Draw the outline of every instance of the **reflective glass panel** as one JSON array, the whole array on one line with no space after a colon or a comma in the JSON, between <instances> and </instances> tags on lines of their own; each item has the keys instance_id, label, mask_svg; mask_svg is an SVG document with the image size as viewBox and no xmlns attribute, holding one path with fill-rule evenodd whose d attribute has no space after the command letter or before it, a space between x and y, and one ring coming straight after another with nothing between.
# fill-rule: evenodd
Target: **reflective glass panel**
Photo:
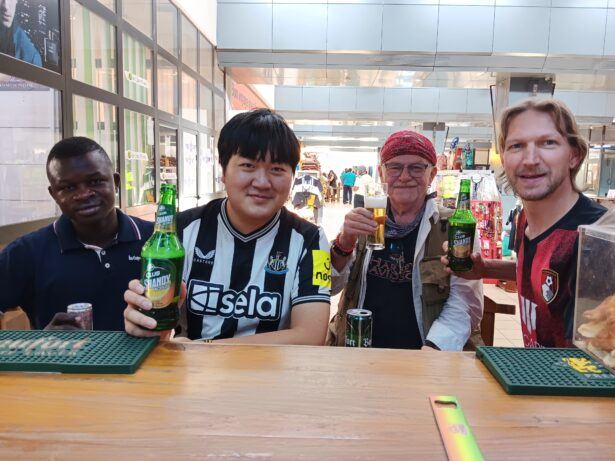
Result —
<instances>
[{"instance_id":1,"label":"reflective glass panel","mask_svg":"<svg viewBox=\"0 0 615 461\"><path fill-rule=\"evenodd\" d=\"M178 32L177 27L178 11L176 7L167 0L158 0L157 9L157 40L159 45L169 52L176 56L178 51Z\"/></svg>"},{"instance_id":2,"label":"reflective glass panel","mask_svg":"<svg viewBox=\"0 0 615 461\"><path fill-rule=\"evenodd\" d=\"M212 90L206 86L200 83L199 106L199 123L207 127L213 128L213 99Z\"/></svg>"},{"instance_id":3,"label":"reflective glass panel","mask_svg":"<svg viewBox=\"0 0 615 461\"><path fill-rule=\"evenodd\" d=\"M74 79L111 92L116 92L116 67L115 55L116 51L115 32L115 27L103 19L82 6L73 0L71 4L71 14L70 18L71 32L71 72Z\"/></svg>"},{"instance_id":4,"label":"reflective glass panel","mask_svg":"<svg viewBox=\"0 0 615 461\"><path fill-rule=\"evenodd\" d=\"M196 80L191 77L187 74L183 72L182 77L182 117L193 122L197 123L197 85Z\"/></svg>"},{"instance_id":5,"label":"reflective glass panel","mask_svg":"<svg viewBox=\"0 0 615 461\"><path fill-rule=\"evenodd\" d=\"M177 131L178 130L161 125L159 129L160 162L160 178L162 183L173 184L177 185Z\"/></svg>"},{"instance_id":6,"label":"reflective glass panel","mask_svg":"<svg viewBox=\"0 0 615 461\"><path fill-rule=\"evenodd\" d=\"M151 105L152 93L152 51L140 42L127 34L123 34L124 88L124 96L141 103Z\"/></svg>"},{"instance_id":7,"label":"reflective glass panel","mask_svg":"<svg viewBox=\"0 0 615 461\"><path fill-rule=\"evenodd\" d=\"M180 173L181 182L180 189L180 197L179 201L181 209L186 209L197 205L197 136L193 133L184 131L182 135L181 172Z\"/></svg>"},{"instance_id":8,"label":"reflective glass panel","mask_svg":"<svg viewBox=\"0 0 615 461\"><path fill-rule=\"evenodd\" d=\"M202 133L199 136L199 148L198 169L199 173L198 180L198 194L203 198L203 202L199 201L199 204L206 202L209 198L207 195L213 193L214 185L214 156L214 147L213 149L214 138L206 134Z\"/></svg>"},{"instance_id":9,"label":"reflective glass panel","mask_svg":"<svg viewBox=\"0 0 615 461\"><path fill-rule=\"evenodd\" d=\"M125 147L125 159L126 169L125 176L122 180L127 192L127 206L131 206L155 203L155 192L156 182L154 148L154 119L148 116L124 109Z\"/></svg>"},{"instance_id":10,"label":"reflective glass panel","mask_svg":"<svg viewBox=\"0 0 615 461\"><path fill-rule=\"evenodd\" d=\"M84 136L94 140L103 147L109 156L113 164L115 171L119 171L118 142L117 110L115 106L91 99L75 95L73 97L73 114L74 136Z\"/></svg>"},{"instance_id":11,"label":"reflective glass panel","mask_svg":"<svg viewBox=\"0 0 615 461\"><path fill-rule=\"evenodd\" d=\"M200 70L200 75L204 77L208 82L213 82L213 77L212 73L213 65L213 46L209 42L204 35L200 34L199 48L200 58L199 66Z\"/></svg>"},{"instance_id":12,"label":"reflective glass panel","mask_svg":"<svg viewBox=\"0 0 615 461\"><path fill-rule=\"evenodd\" d=\"M0 73L0 106L11 110L0 110L0 226L47 218L58 215L59 211L54 202L47 192L48 182L46 175L46 161L49 150L61 137L61 99L59 91Z\"/></svg>"},{"instance_id":13,"label":"reflective glass panel","mask_svg":"<svg viewBox=\"0 0 615 461\"><path fill-rule=\"evenodd\" d=\"M147 36L152 37L152 0L123 0L122 5L124 19L134 26L134 27Z\"/></svg>"},{"instance_id":14,"label":"reflective glass panel","mask_svg":"<svg viewBox=\"0 0 615 461\"><path fill-rule=\"evenodd\" d=\"M195 26L186 18L182 14L182 61L183 63L198 72L197 63L197 31Z\"/></svg>"},{"instance_id":15,"label":"reflective glass panel","mask_svg":"<svg viewBox=\"0 0 615 461\"><path fill-rule=\"evenodd\" d=\"M173 64L159 55L158 58L158 86L157 90L158 104L159 109L176 115L178 111L178 78L177 67Z\"/></svg>"}]
</instances>

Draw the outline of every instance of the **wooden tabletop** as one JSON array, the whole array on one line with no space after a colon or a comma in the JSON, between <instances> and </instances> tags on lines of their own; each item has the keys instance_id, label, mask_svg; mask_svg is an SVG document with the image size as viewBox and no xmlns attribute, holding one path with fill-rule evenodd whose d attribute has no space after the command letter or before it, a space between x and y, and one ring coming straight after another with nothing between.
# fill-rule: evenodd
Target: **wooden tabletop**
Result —
<instances>
[{"instance_id":1,"label":"wooden tabletop","mask_svg":"<svg viewBox=\"0 0 615 461\"><path fill-rule=\"evenodd\" d=\"M242 346L165 343L158 346L134 375L68 375L0 373L1 404L0 417L0 459L139 460L145 459L270 460L442 460L446 458L428 399L430 395L457 395L485 459L592 459L614 459L615 399L597 398L507 396L473 353L459 353L287 346Z\"/></svg>"}]
</instances>

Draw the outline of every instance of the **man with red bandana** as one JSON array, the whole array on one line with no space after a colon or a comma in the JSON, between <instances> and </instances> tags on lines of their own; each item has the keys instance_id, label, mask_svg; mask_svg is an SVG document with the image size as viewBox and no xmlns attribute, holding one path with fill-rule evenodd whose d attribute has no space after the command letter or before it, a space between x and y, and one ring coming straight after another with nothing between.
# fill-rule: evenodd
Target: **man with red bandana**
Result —
<instances>
[{"instance_id":1,"label":"man with red bandana","mask_svg":"<svg viewBox=\"0 0 615 461\"><path fill-rule=\"evenodd\" d=\"M363 308L373 312L372 346L390 348L459 350L465 346L472 332L477 332L482 315L482 284L479 280L471 281L448 275L439 261L442 243L447 239L446 221L453 211L439 207L427 191L436 173L436 154L432 143L425 137L413 131L400 131L390 136L381 149L379 171L382 182L388 184L388 202L385 229L385 249L377 251L366 248L366 236L374 231L377 225L371 212L361 207L354 208L346 215L342 229L332 245L332 293L344 290L335 318L330 325L328 344L343 344L346 309Z\"/></svg>"},{"instance_id":2,"label":"man with red bandana","mask_svg":"<svg viewBox=\"0 0 615 461\"><path fill-rule=\"evenodd\" d=\"M526 347L566 347L571 345L573 322L578 244L578 225L595 223L605 212L605 208L581 194L573 181L588 152L588 144L580 135L574 116L564 104L556 100L531 99L504 110L499 123L498 146L508 181L522 201L524 208L518 220L515 248L518 254L517 262L497 260L483 260L478 253L473 255L474 265L472 271L457 274L468 279L479 279L483 277L516 280L518 287L523 339ZM444 256L441 262L449 264Z\"/></svg>"}]
</instances>

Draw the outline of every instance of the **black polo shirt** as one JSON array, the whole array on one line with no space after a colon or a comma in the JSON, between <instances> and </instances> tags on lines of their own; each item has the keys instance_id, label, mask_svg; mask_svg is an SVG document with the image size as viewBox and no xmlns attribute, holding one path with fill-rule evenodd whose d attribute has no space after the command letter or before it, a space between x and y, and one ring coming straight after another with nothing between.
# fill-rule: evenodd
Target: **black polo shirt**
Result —
<instances>
[{"instance_id":1,"label":"black polo shirt","mask_svg":"<svg viewBox=\"0 0 615 461\"><path fill-rule=\"evenodd\" d=\"M68 218L62 216L52 224L15 240L0 253L0 312L19 305L26 312L33 328L42 330L57 312L65 312L68 304L80 302L87 302L93 304L94 330L124 330L123 311L126 305L122 297L130 280L140 277L140 255L142 246L153 231L153 223L126 215L117 209L119 226L117 238L99 253L87 247L78 240L72 224Z\"/></svg>"}]
</instances>

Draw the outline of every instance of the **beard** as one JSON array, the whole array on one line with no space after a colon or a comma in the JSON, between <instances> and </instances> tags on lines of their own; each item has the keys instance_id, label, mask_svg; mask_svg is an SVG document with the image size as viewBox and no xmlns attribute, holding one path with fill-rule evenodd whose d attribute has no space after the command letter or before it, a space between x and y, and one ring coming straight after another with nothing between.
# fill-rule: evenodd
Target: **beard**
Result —
<instances>
[{"instance_id":1,"label":"beard","mask_svg":"<svg viewBox=\"0 0 615 461\"><path fill-rule=\"evenodd\" d=\"M511 185L516 195L523 200L530 201L539 201L548 197L556 191L569 176L556 174L552 171L546 171L530 172L520 171L516 172L512 178L508 178ZM530 187L523 185L523 179L519 178L525 174L545 174L540 184L535 187Z\"/></svg>"}]
</instances>

